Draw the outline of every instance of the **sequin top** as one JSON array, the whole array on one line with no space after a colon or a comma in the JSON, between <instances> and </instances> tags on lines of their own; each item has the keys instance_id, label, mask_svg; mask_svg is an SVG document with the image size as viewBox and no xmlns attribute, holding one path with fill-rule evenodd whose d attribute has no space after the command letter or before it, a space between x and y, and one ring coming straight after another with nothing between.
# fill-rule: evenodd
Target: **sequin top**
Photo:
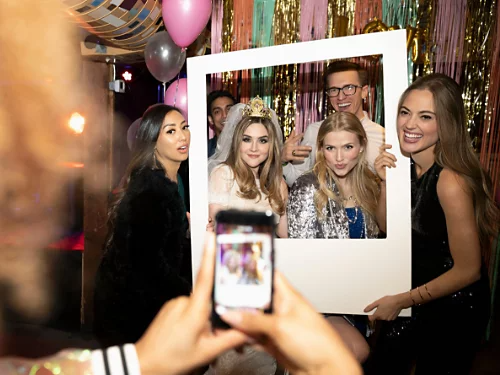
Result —
<instances>
[{"instance_id":1,"label":"sequin top","mask_svg":"<svg viewBox=\"0 0 500 375\"><path fill-rule=\"evenodd\" d=\"M333 200L329 200L329 204L323 209L324 219L319 218L316 212L314 201L314 196L319 187L319 183L315 175L312 171L304 174L296 180L290 191L287 207L288 228L289 238L293 238L312 239L316 238L335 239L341 239L350 238L349 233L349 223L347 214L343 207ZM377 238L379 230L375 221L370 215L360 208L363 217L365 238ZM331 186L332 190L338 192L336 186Z\"/></svg>"},{"instance_id":2,"label":"sequin top","mask_svg":"<svg viewBox=\"0 0 500 375\"><path fill-rule=\"evenodd\" d=\"M451 269L454 264L449 245L445 214L441 206L437 193L437 185L440 174L443 168L435 164L421 176L417 177L414 163L412 161L411 170L411 181L412 187L411 191L412 205L412 281L413 287L421 286ZM478 288L483 289L487 277L484 271L482 279L466 288L473 289ZM487 294L486 288L483 292Z\"/></svg>"}]
</instances>

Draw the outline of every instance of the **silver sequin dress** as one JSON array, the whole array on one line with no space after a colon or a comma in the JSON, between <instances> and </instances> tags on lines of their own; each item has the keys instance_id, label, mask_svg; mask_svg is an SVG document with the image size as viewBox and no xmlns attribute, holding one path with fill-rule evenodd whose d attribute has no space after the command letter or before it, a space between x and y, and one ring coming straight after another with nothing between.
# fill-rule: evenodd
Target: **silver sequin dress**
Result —
<instances>
[{"instance_id":1,"label":"silver sequin dress","mask_svg":"<svg viewBox=\"0 0 500 375\"><path fill-rule=\"evenodd\" d=\"M317 178L311 170L299 177L292 186L289 196L287 207L288 226L289 238L293 238L312 239L316 238L327 239L338 239L349 238L349 225L347 215L343 207L333 200L329 200L329 202L323 210L326 219L320 219L317 214L314 203L314 197L315 193L319 188L319 183ZM365 228L366 238L375 238L379 235L379 230L374 218L363 210L362 210ZM332 190L338 192L337 188L333 184Z\"/></svg>"}]
</instances>

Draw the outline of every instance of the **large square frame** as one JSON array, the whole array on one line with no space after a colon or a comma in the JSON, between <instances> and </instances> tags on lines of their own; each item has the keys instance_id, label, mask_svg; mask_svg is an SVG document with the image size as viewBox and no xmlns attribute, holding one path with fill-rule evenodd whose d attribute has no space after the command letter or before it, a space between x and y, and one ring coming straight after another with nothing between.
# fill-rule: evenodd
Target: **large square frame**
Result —
<instances>
[{"instance_id":1,"label":"large square frame","mask_svg":"<svg viewBox=\"0 0 500 375\"><path fill-rule=\"evenodd\" d=\"M276 239L276 266L306 298L310 300L319 312L332 313L365 314L363 310L368 304L385 295L396 294L411 288L411 229L410 174L409 159L401 154L396 131L396 114L399 97L407 87L406 30L398 30L253 49L189 58L187 62L188 90L188 118L191 125L190 174L192 261L194 279L200 265L208 216L208 188L206 126L207 122L207 97L206 74L300 63L373 55L383 55L384 106L386 130L386 143L394 145L391 151L397 158L397 168L387 170L387 239ZM401 316L409 316L410 309L401 311Z\"/></svg>"}]
</instances>

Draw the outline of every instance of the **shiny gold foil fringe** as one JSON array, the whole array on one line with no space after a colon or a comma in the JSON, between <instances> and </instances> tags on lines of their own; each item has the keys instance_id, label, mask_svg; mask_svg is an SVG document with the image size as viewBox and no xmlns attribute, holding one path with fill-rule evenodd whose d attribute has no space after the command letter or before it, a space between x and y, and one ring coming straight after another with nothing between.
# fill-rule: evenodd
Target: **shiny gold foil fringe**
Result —
<instances>
[{"instance_id":1,"label":"shiny gold foil fringe","mask_svg":"<svg viewBox=\"0 0 500 375\"><path fill-rule=\"evenodd\" d=\"M489 60L491 47L491 37L496 20L495 7L495 0L468 0L467 3L468 10L467 23L465 35L464 55L463 86L464 88L463 95L468 123L469 134L473 140L473 146L477 150L481 147L480 142L482 132L484 128L484 124L486 113L490 73L490 64Z\"/></svg>"},{"instance_id":2,"label":"shiny gold foil fringe","mask_svg":"<svg viewBox=\"0 0 500 375\"><path fill-rule=\"evenodd\" d=\"M281 123L281 127L285 138L290 134L295 125L295 121L297 90L297 64L278 66L274 69L273 86L273 106ZM275 45L295 43L299 39L300 5L300 0L276 0L273 19L274 41Z\"/></svg>"},{"instance_id":3,"label":"shiny gold foil fringe","mask_svg":"<svg viewBox=\"0 0 500 375\"><path fill-rule=\"evenodd\" d=\"M230 52L233 40L233 21L234 7L233 0L223 0L223 11L222 34L222 52ZM222 80L223 88L231 92L236 98L237 88L237 82L234 82L233 76L232 72L222 72Z\"/></svg>"}]
</instances>

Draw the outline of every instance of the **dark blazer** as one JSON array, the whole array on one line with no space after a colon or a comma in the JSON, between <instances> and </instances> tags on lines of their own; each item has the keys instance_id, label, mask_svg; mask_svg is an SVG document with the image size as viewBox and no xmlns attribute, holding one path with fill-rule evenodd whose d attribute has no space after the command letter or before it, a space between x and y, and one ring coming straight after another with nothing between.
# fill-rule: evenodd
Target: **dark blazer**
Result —
<instances>
[{"instance_id":1,"label":"dark blazer","mask_svg":"<svg viewBox=\"0 0 500 375\"><path fill-rule=\"evenodd\" d=\"M187 223L185 217L183 203L179 194L177 184L166 178L164 172L147 168L133 174L127 191L118 208L111 239L105 247L105 251L96 276L94 299L94 331L101 344L108 346L117 344L136 342L144 332L165 302L180 295L189 295L192 289L190 242L186 239Z\"/></svg>"}]
</instances>

